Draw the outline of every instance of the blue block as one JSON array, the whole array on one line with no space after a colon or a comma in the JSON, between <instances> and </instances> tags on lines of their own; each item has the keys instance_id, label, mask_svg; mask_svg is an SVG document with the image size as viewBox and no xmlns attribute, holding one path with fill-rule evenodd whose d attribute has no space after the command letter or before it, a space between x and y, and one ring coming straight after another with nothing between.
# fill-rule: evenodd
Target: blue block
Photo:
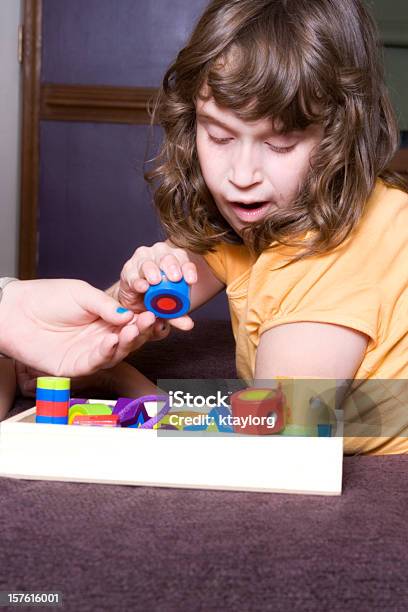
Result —
<instances>
[{"instance_id":1,"label":"blue block","mask_svg":"<svg viewBox=\"0 0 408 612\"><path fill-rule=\"evenodd\" d=\"M43 423L52 424L67 425L68 423L68 417L60 417L40 416L36 416L36 423Z\"/></svg>"},{"instance_id":2,"label":"blue block","mask_svg":"<svg viewBox=\"0 0 408 612\"><path fill-rule=\"evenodd\" d=\"M215 424L220 432L229 433L233 433L234 431L232 425L224 424L220 421L220 417L227 417L231 415L231 411L227 408L223 406L219 407L215 407L210 411L209 416L213 418Z\"/></svg>"},{"instance_id":3,"label":"blue block","mask_svg":"<svg viewBox=\"0 0 408 612\"><path fill-rule=\"evenodd\" d=\"M183 431L206 431L207 429L207 425L203 424L205 425L192 425L184 427L183 426Z\"/></svg>"},{"instance_id":4,"label":"blue block","mask_svg":"<svg viewBox=\"0 0 408 612\"><path fill-rule=\"evenodd\" d=\"M127 427L132 428L137 428L140 426L138 425L143 425L149 418L145 409L141 408L140 407L137 413L137 418L136 422L132 424L127 426Z\"/></svg>"},{"instance_id":5,"label":"blue block","mask_svg":"<svg viewBox=\"0 0 408 612\"><path fill-rule=\"evenodd\" d=\"M57 390L37 388L36 395L36 399L40 400L56 402L70 401L70 389L64 390Z\"/></svg>"},{"instance_id":6,"label":"blue block","mask_svg":"<svg viewBox=\"0 0 408 612\"><path fill-rule=\"evenodd\" d=\"M317 425L318 433L318 437L331 437L332 435L332 425L328 424L319 424Z\"/></svg>"}]
</instances>

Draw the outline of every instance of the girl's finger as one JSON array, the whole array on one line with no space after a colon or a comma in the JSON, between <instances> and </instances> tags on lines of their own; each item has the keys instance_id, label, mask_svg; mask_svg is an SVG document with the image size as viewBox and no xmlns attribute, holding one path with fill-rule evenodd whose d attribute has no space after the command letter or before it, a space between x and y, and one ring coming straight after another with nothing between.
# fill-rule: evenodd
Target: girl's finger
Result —
<instances>
[{"instance_id":1,"label":"girl's finger","mask_svg":"<svg viewBox=\"0 0 408 612\"><path fill-rule=\"evenodd\" d=\"M175 255L168 253L161 259L160 263L160 267L165 274L168 279L175 282L180 281L183 275L182 272L181 264Z\"/></svg>"},{"instance_id":2,"label":"girl's finger","mask_svg":"<svg viewBox=\"0 0 408 612\"><path fill-rule=\"evenodd\" d=\"M139 293L145 293L148 289L150 286L149 282L143 278L138 278L140 279L135 280L133 284L133 288Z\"/></svg>"},{"instance_id":3,"label":"girl's finger","mask_svg":"<svg viewBox=\"0 0 408 612\"><path fill-rule=\"evenodd\" d=\"M137 315L137 317L135 321L140 333L144 333L155 323L156 319L155 315L150 311L145 311Z\"/></svg>"},{"instance_id":4,"label":"girl's finger","mask_svg":"<svg viewBox=\"0 0 408 612\"><path fill-rule=\"evenodd\" d=\"M125 263L121 271L120 278L120 285L122 289L128 291L132 291L135 283L140 279L139 268L139 263L142 263L134 256ZM147 259L146 257L141 261L146 261Z\"/></svg>"},{"instance_id":5,"label":"girl's finger","mask_svg":"<svg viewBox=\"0 0 408 612\"><path fill-rule=\"evenodd\" d=\"M179 329L183 331L190 331L194 326L194 322L189 316L185 315L184 316L177 318L168 320L171 326L175 328Z\"/></svg>"},{"instance_id":6,"label":"girl's finger","mask_svg":"<svg viewBox=\"0 0 408 612\"><path fill-rule=\"evenodd\" d=\"M188 284L193 284L197 282L197 272L196 265L192 262L188 261L182 265L182 272L185 279Z\"/></svg>"},{"instance_id":7,"label":"girl's finger","mask_svg":"<svg viewBox=\"0 0 408 612\"><path fill-rule=\"evenodd\" d=\"M169 322L158 318L153 326L151 335L150 340L155 341L161 340L165 338L169 335L171 327Z\"/></svg>"},{"instance_id":8,"label":"girl's finger","mask_svg":"<svg viewBox=\"0 0 408 612\"><path fill-rule=\"evenodd\" d=\"M158 265L154 261L150 260L145 260L139 268L139 273L141 277L143 276L149 284L154 285L159 283L162 279L161 273Z\"/></svg>"}]
</instances>

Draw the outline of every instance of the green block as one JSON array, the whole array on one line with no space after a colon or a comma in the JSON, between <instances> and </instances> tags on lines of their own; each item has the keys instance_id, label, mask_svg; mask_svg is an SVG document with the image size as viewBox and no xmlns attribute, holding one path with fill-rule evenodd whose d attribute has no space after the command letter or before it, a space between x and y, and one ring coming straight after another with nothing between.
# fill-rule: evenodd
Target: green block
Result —
<instances>
[{"instance_id":1,"label":"green block","mask_svg":"<svg viewBox=\"0 0 408 612\"><path fill-rule=\"evenodd\" d=\"M75 404L70 407L68 417L68 423L71 424L75 416L80 415L87 415L85 416L94 415L108 415L112 414L112 407L105 404L98 404Z\"/></svg>"},{"instance_id":2,"label":"green block","mask_svg":"<svg viewBox=\"0 0 408 612\"><path fill-rule=\"evenodd\" d=\"M310 427L288 424L285 428L280 434L286 436L309 437L317 437L317 427Z\"/></svg>"},{"instance_id":3,"label":"green block","mask_svg":"<svg viewBox=\"0 0 408 612\"><path fill-rule=\"evenodd\" d=\"M273 390L265 390L260 389L258 390L253 390L243 391L241 395L240 394L239 399L246 401L261 401L263 400L272 394L273 394Z\"/></svg>"},{"instance_id":4,"label":"green block","mask_svg":"<svg viewBox=\"0 0 408 612\"><path fill-rule=\"evenodd\" d=\"M71 379L63 377L38 377L37 380L37 388L51 390L70 390L70 385Z\"/></svg>"},{"instance_id":5,"label":"green block","mask_svg":"<svg viewBox=\"0 0 408 612\"><path fill-rule=\"evenodd\" d=\"M87 410L86 414L91 415L108 415L112 414L112 407L105 404L98 404L94 403L96 404L81 404L81 406L85 406Z\"/></svg>"}]
</instances>

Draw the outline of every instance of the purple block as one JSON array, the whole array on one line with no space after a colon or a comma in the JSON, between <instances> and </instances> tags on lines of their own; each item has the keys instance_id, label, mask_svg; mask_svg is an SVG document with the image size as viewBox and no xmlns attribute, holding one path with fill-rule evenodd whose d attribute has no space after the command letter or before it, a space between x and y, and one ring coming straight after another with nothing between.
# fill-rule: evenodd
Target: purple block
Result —
<instances>
[{"instance_id":1,"label":"purple block","mask_svg":"<svg viewBox=\"0 0 408 612\"><path fill-rule=\"evenodd\" d=\"M147 395L136 399L124 398L119 398L111 414L116 414L118 415L121 426L130 426L140 421L140 428L152 428L170 409L168 396ZM165 404L158 414L150 418L144 406L144 402L148 402L150 401L164 401Z\"/></svg>"},{"instance_id":2,"label":"purple block","mask_svg":"<svg viewBox=\"0 0 408 612\"><path fill-rule=\"evenodd\" d=\"M119 398L113 410L112 414L117 414L119 418L119 422L122 427L125 427L136 424L139 420L142 424L150 418L143 404L143 398L134 399L126 398Z\"/></svg>"},{"instance_id":3,"label":"purple block","mask_svg":"<svg viewBox=\"0 0 408 612\"><path fill-rule=\"evenodd\" d=\"M125 418L121 423L122 427L136 426L140 426L147 422L150 418L142 402L137 409L133 413L129 418Z\"/></svg>"},{"instance_id":4,"label":"purple block","mask_svg":"<svg viewBox=\"0 0 408 612\"><path fill-rule=\"evenodd\" d=\"M88 399L80 398L71 398L69 401L69 407L72 407L73 405L80 404L84 404L88 402Z\"/></svg>"},{"instance_id":5,"label":"purple block","mask_svg":"<svg viewBox=\"0 0 408 612\"><path fill-rule=\"evenodd\" d=\"M117 401L112 411L112 414L120 414L125 407L132 402L135 401L135 398L130 398L122 397L117 400Z\"/></svg>"},{"instance_id":6,"label":"purple block","mask_svg":"<svg viewBox=\"0 0 408 612\"><path fill-rule=\"evenodd\" d=\"M160 421L170 410L170 402L168 396L152 395L147 395L140 398L143 402L156 401L163 401L164 405L160 411L156 415L152 417L146 422L140 426L143 429L153 429L154 425Z\"/></svg>"}]
</instances>

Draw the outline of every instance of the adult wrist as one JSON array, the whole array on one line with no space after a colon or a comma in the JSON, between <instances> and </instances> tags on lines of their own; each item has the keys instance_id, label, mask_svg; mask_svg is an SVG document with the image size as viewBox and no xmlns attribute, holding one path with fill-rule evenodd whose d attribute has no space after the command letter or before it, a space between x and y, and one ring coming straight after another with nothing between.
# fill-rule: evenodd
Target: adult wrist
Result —
<instances>
[{"instance_id":1,"label":"adult wrist","mask_svg":"<svg viewBox=\"0 0 408 612\"><path fill-rule=\"evenodd\" d=\"M4 357L6 356L3 352L7 353L8 350L7 343L5 336L5 332L7 325L7 321L4 315L2 305L4 294L6 287L11 283L19 279L12 277L4 277L0 279L0 357Z\"/></svg>"}]
</instances>

